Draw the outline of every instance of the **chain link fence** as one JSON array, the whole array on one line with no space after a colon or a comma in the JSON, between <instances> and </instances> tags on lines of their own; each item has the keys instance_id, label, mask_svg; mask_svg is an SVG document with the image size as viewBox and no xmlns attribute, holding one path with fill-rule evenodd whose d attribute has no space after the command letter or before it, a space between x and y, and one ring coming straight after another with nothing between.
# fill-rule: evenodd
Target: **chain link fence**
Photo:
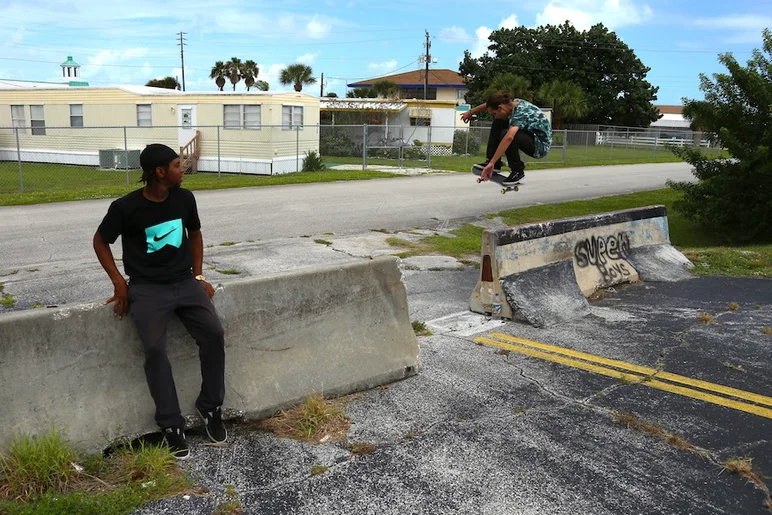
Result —
<instances>
[{"instance_id":1,"label":"chain link fence","mask_svg":"<svg viewBox=\"0 0 772 515\"><path fill-rule=\"evenodd\" d=\"M327 168L352 169L424 168L438 170L468 171L473 164L485 161L490 127L485 124L459 127L382 125L327 125L294 127L262 126L255 128L215 126L117 127L0 127L0 194L58 191L121 186L134 187L141 176L139 157L141 151L148 143L162 143L179 150L186 173L206 174L217 178L231 174L266 176L302 171L305 158L311 152L318 152ZM554 130L552 150L539 163L558 165L609 164L613 163L661 161L673 158L669 146L694 146L711 153L720 153L702 133L688 131L638 130L598 127L597 130ZM525 161L535 161L523 155Z\"/></svg>"}]
</instances>

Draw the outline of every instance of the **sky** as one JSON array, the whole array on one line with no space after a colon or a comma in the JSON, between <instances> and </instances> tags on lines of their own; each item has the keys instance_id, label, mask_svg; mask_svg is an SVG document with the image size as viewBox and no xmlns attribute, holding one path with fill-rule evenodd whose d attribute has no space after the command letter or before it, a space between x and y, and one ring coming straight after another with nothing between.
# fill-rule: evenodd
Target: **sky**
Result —
<instances>
[{"instance_id":1,"label":"sky","mask_svg":"<svg viewBox=\"0 0 772 515\"><path fill-rule=\"evenodd\" d=\"M214 62L234 57L259 63L258 79L268 81L271 92L290 90L278 82L279 72L289 64L301 62L311 67L318 82L302 91L319 96L321 77L324 73L324 93L333 92L345 97L347 83L420 68L419 56L425 53L425 32L430 34L432 68L457 70L465 49L477 57L487 50L489 34L495 29L569 22L583 30L600 21L616 33L651 70L647 78L659 89L657 104L679 104L683 98L704 98L699 89L699 74L723 72L717 54L731 51L741 63L747 62L753 49L762 47L762 29L772 26L772 2L755 0L533 0L529 3L493 0L480 4L450 0L323 0L309 1L219 0L134 0L110 5L108 0L0 0L0 79L42 81L60 81L60 65L70 54L81 66L82 77L94 86L144 84L151 79L169 75L181 77L179 31L185 32L185 81L187 91L217 90L209 74Z\"/></svg>"}]
</instances>

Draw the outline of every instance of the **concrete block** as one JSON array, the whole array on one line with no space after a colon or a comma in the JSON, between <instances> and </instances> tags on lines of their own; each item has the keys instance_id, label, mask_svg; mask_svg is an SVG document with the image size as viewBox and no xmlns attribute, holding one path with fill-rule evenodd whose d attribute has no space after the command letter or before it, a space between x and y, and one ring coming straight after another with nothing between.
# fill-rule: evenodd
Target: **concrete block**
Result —
<instances>
[{"instance_id":1,"label":"concrete block","mask_svg":"<svg viewBox=\"0 0 772 515\"><path fill-rule=\"evenodd\" d=\"M355 392L416 374L418 363L418 346L408 315L406 292L397 258L385 257L337 265L312 268L282 275L233 281L219 287L214 300L226 334L226 411L240 411L248 418L260 418L292 404L313 392L335 395ZM158 430L153 420L154 406L144 378L142 349L131 319L114 320L111 306L88 304L71 307L0 314L0 401L4 421L0 434L0 449L8 447L14 433L41 434L55 425L84 450L97 451L118 437L133 437ZM192 417L201 382L197 347L175 317L168 330L168 350L184 415Z\"/></svg>"}]
</instances>

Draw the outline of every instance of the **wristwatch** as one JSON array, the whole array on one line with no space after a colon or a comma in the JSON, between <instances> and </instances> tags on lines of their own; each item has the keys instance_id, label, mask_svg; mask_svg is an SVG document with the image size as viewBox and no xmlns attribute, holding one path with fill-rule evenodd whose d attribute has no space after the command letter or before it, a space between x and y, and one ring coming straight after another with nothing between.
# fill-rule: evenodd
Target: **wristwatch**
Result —
<instances>
[{"instance_id":1,"label":"wristwatch","mask_svg":"<svg viewBox=\"0 0 772 515\"><path fill-rule=\"evenodd\" d=\"M205 281L205 279L204 275L196 275L194 278L199 281Z\"/></svg>"}]
</instances>

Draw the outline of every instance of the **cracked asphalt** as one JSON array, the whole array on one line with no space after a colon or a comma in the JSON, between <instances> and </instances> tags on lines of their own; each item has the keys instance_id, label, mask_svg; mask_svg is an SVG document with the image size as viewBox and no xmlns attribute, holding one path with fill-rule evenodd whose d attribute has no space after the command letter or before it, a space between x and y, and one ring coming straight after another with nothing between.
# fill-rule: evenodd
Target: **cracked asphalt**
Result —
<instances>
[{"instance_id":1,"label":"cracked asphalt","mask_svg":"<svg viewBox=\"0 0 772 515\"><path fill-rule=\"evenodd\" d=\"M228 500L226 485L233 485L244 514L402 514L406 513L555 514L593 513L742 514L767 513L768 485L754 483L724 468L729 457L748 458L759 475L772 475L771 418L648 387L646 381L625 381L480 343L478 338L493 335L518 338L657 369L655 376L667 372L772 397L772 380L768 374L772 339L760 330L772 325L772 281L761 279L699 278L676 284L642 283L611 289L603 299L593 302L591 316L548 329L492 320L467 312L468 298L480 272L453 262L410 259L403 262L412 320L424 321L435 334L420 338L422 368L417 376L357 396L348 403L346 413L352 423L346 443L312 445L257 430L252 422L231 423L231 443L225 448L206 446L202 434L192 433L193 456L182 465L210 495L172 498L148 505L137 514L211 513ZM618 422L616 416L628 412L662 429L664 438ZM345 445L364 441L376 447L371 454L354 456ZM687 442L680 447L667 441L668 434ZM313 466L329 467L321 475L310 474ZM705 313L714 316L710 324L699 319Z\"/></svg>"}]
</instances>

